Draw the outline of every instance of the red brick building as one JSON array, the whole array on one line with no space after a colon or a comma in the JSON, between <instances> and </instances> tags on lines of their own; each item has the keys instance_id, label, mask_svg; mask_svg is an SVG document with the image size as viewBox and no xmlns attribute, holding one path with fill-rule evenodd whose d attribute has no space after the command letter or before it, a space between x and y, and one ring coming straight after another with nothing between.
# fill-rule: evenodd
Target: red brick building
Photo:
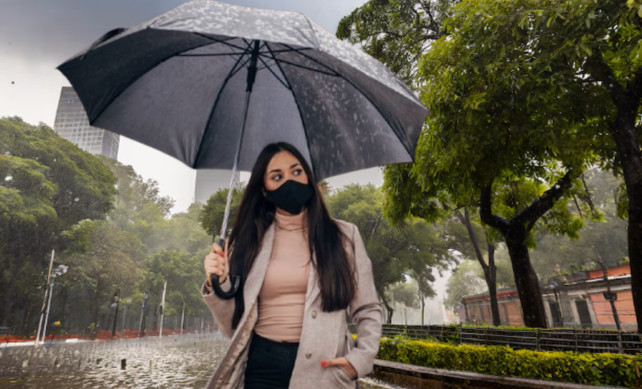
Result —
<instances>
[{"instance_id":1,"label":"red brick building","mask_svg":"<svg viewBox=\"0 0 642 389\"><path fill-rule=\"evenodd\" d=\"M631 292L631 277L629 264L606 269L608 281L604 279L603 270L580 272L570 275L558 276L540 286L546 312L548 327L574 327L579 326L591 328L616 328L614 314L609 301L605 299L605 294L610 287L612 293L610 297L615 298L614 303L617 316L623 330L636 330L637 326ZM474 323L492 323L489 294L485 293L464 298L458 310L460 318L463 322ZM504 289L497 292L501 323L505 326L523 326L524 324L520 301L516 289Z\"/></svg>"}]
</instances>

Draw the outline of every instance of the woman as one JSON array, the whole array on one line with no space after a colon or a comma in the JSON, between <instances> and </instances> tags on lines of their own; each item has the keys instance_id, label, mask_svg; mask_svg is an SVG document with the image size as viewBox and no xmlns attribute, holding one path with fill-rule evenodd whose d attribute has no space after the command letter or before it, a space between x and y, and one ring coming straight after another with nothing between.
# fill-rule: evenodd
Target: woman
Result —
<instances>
[{"instance_id":1,"label":"woman","mask_svg":"<svg viewBox=\"0 0 642 389\"><path fill-rule=\"evenodd\" d=\"M229 264L225 253L216 243L203 263L208 280L203 286L203 297L210 308L221 332L231 340L230 348L207 385L208 389L264 389L355 388L357 379L371 372L380 343L382 311L374 287L371 265L357 228L353 225L330 217L311 170L297 149L286 143L267 145L257 159L229 239ZM220 299L212 290L209 281L213 274L218 275L223 289L229 291L229 274L241 276L241 290L230 300ZM354 340L347 328L346 308L357 327L358 341Z\"/></svg>"}]
</instances>

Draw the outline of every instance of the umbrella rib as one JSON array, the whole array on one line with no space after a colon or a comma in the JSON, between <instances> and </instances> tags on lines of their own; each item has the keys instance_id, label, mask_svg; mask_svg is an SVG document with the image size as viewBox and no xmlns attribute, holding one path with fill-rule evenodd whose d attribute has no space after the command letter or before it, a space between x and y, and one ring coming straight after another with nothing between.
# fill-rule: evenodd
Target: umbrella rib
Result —
<instances>
[{"instance_id":1,"label":"umbrella rib","mask_svg":"<svg viewBox=\"0 0 642 389\"><path fill-rule=\"evenodd\" d=\"M203 34L195 32L193 34L200 36L218 43L221 43L234 48L242 51L246 53L247 49L242 47L227 42L231 40L237 39L236 37L232 37L225 39L219 39Z\"/></svg>"},{"instance_id":2,"label":"umbrella rib","mask_svg":"<svg viewBox=\"0 0 642 389\"><path fill-rule=\"evenodd\" d=\"M276 62L283 63L292 66L315 72L326 75L338 77L342 77L339 74L326 72L318 69L316 69L309 67L285 60L281 59L276 59Z\"/></svg>"},{"instance_id":3,"label":"umbrella rib","mask_svg":"<svg viewBox=\"0 0 642 389\"><path fill-rule=\"evenodd\" d=\"M411 152L406 140L405 134L399 134L399 132L390 122L368 95L367 95L358 87L351 81L342 75L330 68L326 65L316 59L309 56L303 53L296 51L294 52L306 58L335 73L336 76L341 78L349 84L359 92L363 96L364 96L377 111L393 131L410 157L410 158L414 160L414 153ZM284 46L289 47L289 44ZM398 93L394 91L394 89L393 92Z\"/></svg>"},{"instance_id":4,"label":"umbrella rib","mask_svg":"<svg viewBox=\"0 0 642 389\"><path fill-rule=\"evenodd\" d=\"M212 119L217 106L223 91L232 77L237 74L240 69L248 63L250 59L249 57L243 64L239 66L239 64L243 56L242 54L238 59L228 75L225 79L222 85L217 94L217 96L208 116L203 133L195 159L193 164L195 167L200 158L202 150L203 145L203 141L207 133L207 130Z\"/></svg>"},{"instance_id":5,"label":"umbrella rib","mask_svg":"<svg viewBox=\"0 0 642 389\"><path fill-rule=\"evenodd\" d=\"M183 52L172 55L165 58L148 67L145 71L139 72L141 73L129 81L125 87L121 88L120 92L109 101L109 103L104 104L104 105L97 114L92 115L92 117L88 117L90 125L93 125L98 117L103 114L106 109L119 97L130 87L144 76L162 64L171 59L182 53L202 47L203 47L210 43L206 43L183 51Z\"/></svg>"},{"instance_id":6,"label":"umbrella rib","mask_svg":"<svg viewBox=\"0 0 642 389\"><path fill-rule=\"evenodd\" d=\"M181 57L205 57L212 56L210 57L220 56L224 56L245 55L245 53L241 53L236 52L232 53L220 53L200 54L180 54L176 56Z\"/></svg>"},{"instance_id":7,"label":"umbrella rib","mask_svg":"<svg viewBox=\"0 0 642 389\"><path fill-rule=\"evenodd\" d=\"M301 107L295 93L294 88L290 87L291 92L297 108L300 118L308 149L308 153L310 154L310 164L315 176L318 176L313 158L308 135L307 133L306 126ZM286 74L281 66L280 62L276 59L270 47L268 45L268 49L272 55L272 58L275 62L281 72L287 83L291 85L288 78Z\"/></svg>"},{"instance_id":8,"label":"umbrella rib","mask_svg":"<svg viewBox=\"0 0 642 389\"><path fill-rule=\"evenodd\" d=\"M258 58L265 66L266 69L269 70L272 75L287 89L291 90L291 86L289 85L279 77L278 76L271 68L271 65L268 65L264 60L260 54L258 57Z\"/></svg>"}]
</instances>

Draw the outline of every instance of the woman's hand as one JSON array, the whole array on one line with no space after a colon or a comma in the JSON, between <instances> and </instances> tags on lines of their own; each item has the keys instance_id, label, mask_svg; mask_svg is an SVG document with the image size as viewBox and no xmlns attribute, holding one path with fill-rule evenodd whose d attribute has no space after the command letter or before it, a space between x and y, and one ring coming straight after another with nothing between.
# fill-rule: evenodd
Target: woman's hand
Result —
<instances>
[{"instance_id":1,"label":"woman's hand","mask_svg":"<svg viewBox=\"0 0 642 389\"><path fill-rule=\"evenodd\" d=\"M326 367L330 367L334 366L342 368L349 374L351 378L356 380L358 378L358 374L355 369L349 361L345 357L341 357L335 359L325 360L321 362L321 366L325 368Z\"/></svg>"},{"instance_id":2,"label":"woman's hand","mask_svg":"<svg viewBox=\"0 0 642 389\"><path fill-rule=\"evenodd\" d=\"M229 266L226 254L218 244L213 244L211 252L205 257L204 264L204 268L206 273L207 279L207 285L211 290L211 281L212 275L217 275L219 278L219 283L222 284L227 279L229 272Z\"/></svg>"}]
</instances>

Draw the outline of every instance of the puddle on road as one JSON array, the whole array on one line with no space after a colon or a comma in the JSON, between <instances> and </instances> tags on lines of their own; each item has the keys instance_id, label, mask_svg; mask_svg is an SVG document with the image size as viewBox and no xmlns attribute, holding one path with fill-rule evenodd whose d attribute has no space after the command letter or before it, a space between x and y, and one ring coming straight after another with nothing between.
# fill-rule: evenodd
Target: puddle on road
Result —
<instances>
[{"instance_id":1,"label":"puddle on road","mask_svg":"<svg viewBox=\"0 0 642 389\"><path fill-rule=\"evenodd\" d=\"M137 389L204 388L211 375L229 347L229 340L218 334L192 335L166 337L161 340L157 338L133 339L121 341L101 341L81 343L55 343L40 347L36 350L31 346L3 348L0 352L0 388L10 389L27 388L104 389L102 388ZM400 387L390 385L374 379L367 378L361 381L361 389L399 389ZM121 369L122 359L126 359L126 369Z\"/></svg>"},{"instance_id":2,"label":"puddle on road","mask_svg":"<svg viewBox=\"0 0 642 389\"><path fill-rule=\"evenodd\" d=\"M32 347L17 347L3 349L0 355L0 388L67 388L71 389L90 388L153 388L157 389L182 388L203 388L229 346L228 340L218 335L189 335L180 337L154 338L81 343L74 344L56 343L36 350ZM126 369L121 370L121 362L126 358Z\"/></svg>"}]
</instances>

